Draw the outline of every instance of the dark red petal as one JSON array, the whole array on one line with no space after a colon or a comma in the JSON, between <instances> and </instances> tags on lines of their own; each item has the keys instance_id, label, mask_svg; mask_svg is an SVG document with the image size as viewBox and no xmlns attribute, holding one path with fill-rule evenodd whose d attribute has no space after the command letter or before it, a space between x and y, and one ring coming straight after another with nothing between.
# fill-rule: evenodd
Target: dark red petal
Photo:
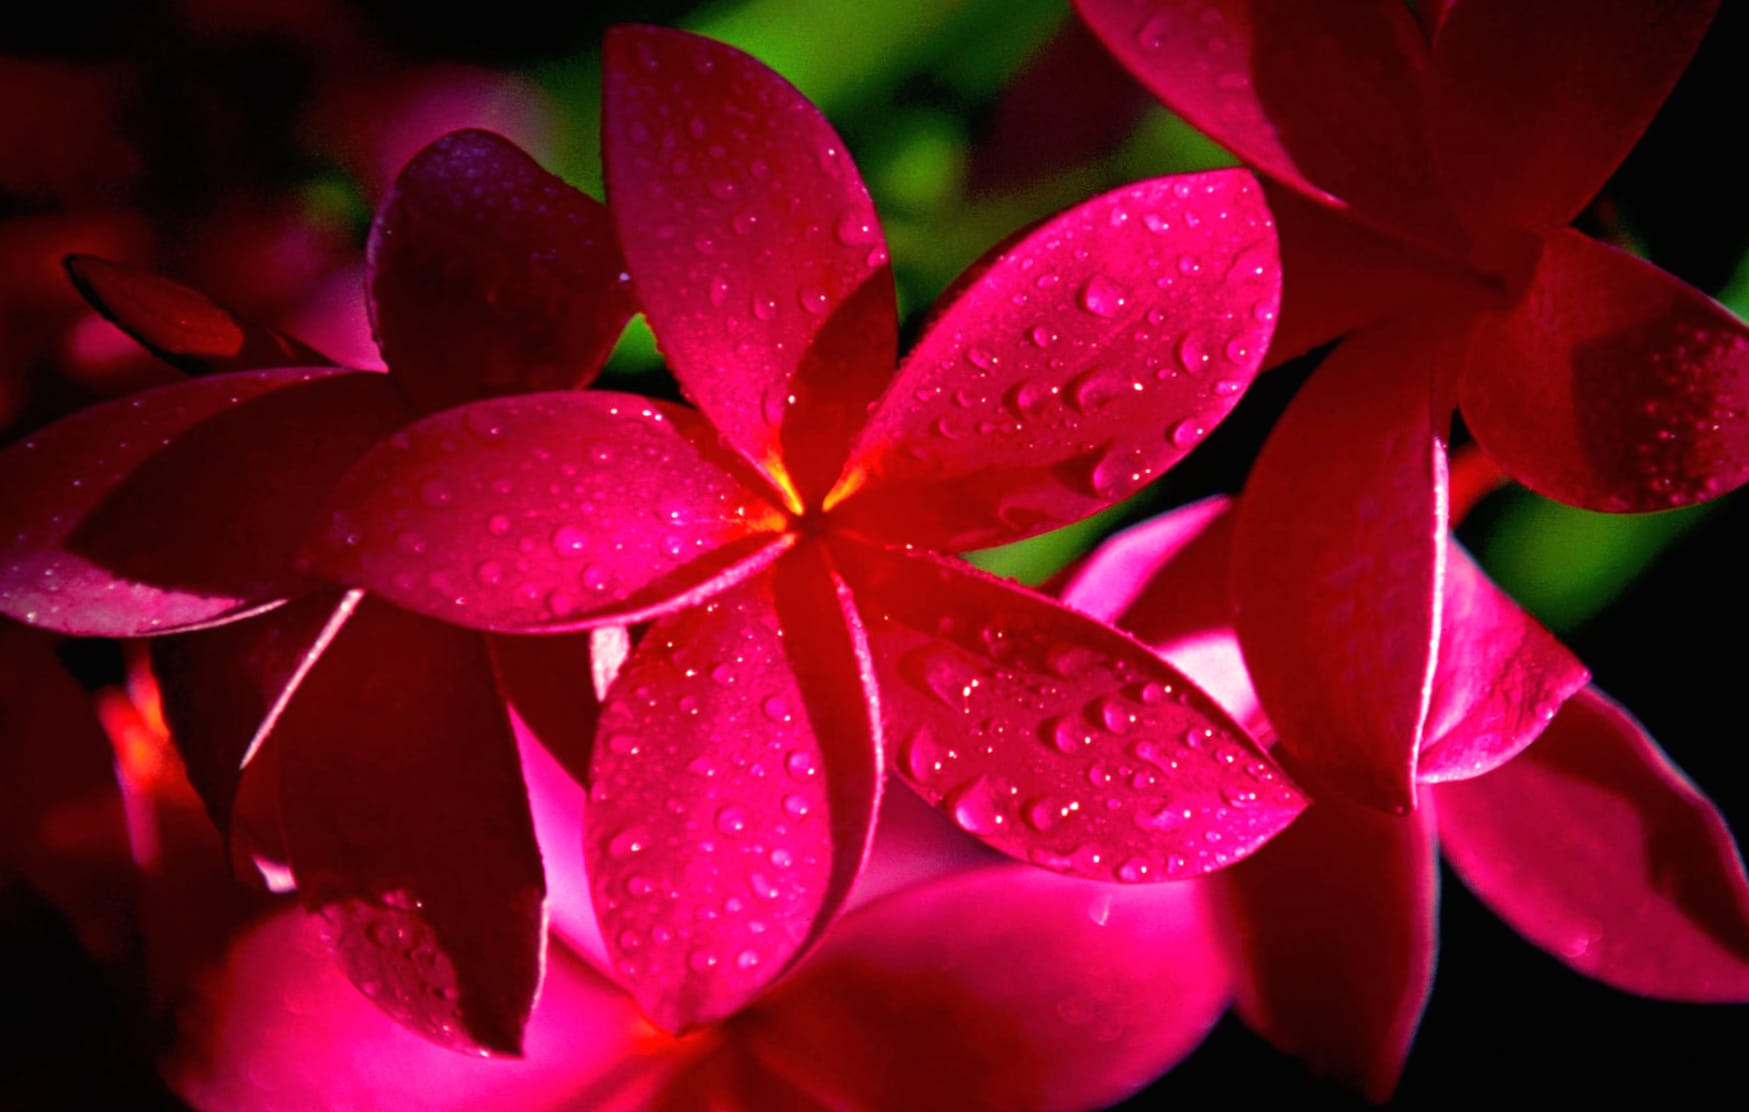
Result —
<instances>
[{"instance_id":1,"label":"dark red petal","mask_svg":"<svg viewBox=\"0 0 1749 1112\"><path fill-rule=\"evenodd\" d=\"M386 378L376 374L290 369L236 374L179 383L83 411L6 450L0 462L0 611L29 623L76 635L130 637L200 626L255 610L312 585L293 570L296 547L316 517L317 504L356 458L405 418L401 401Z\"/></svg>"},{"instance_id":2,"label":"dark red petal","mask_svg":"<svg viewBox=\"0 0 1749 1112\"><path fill-rule=\"evenodd\" d=\"M1008 244L948 301L911 354L872 418L834 498L851 498L839 512L849 526L885 538L959 551L1009 541L1073 522L1130 494L1174 464L1227 415L1260 366L1278 306L1280 275L1272 222L1254 177L1241 170L1142 182L1086 202Z\"/></svg>"},{"instance_id":3,"label":"dark red petal","mask_svg":"<svg viewBox=\"0 0 1749 1112\"><path fill-rule=\"evenodd\" d=\"M438 624L366 598L344 623L283 711L270 738L280 757L282 819L300 894L320 922L348 976L384 1013L431 1041L470 1053L517 1055L541 974L545 918L542 870L511 730L493 683L488 655L479 635Z\"/></svg>"},{"instance_id":4,"label":"dark red petal","mask_svg":"<svg viewBox=\"0 0 1749 1112\"><path fill-rule=\"evenodd\" d=\"M1239 504L1233 541L1233 585L1239 638L1265 711L1304 774L1376 807L1403 809L1414 806L1415 759L1427 708L1438 635L1438 605L1445 539L1446 461L1443 420L1434 417L1433 386L1438 361L1453 358L1434 321L1410 319L1364 331L1346 341L1303 387L1261 451Z\"/></svg>"},{"instance_id":5,"label":"dark red petal","mask_svg":"<svg viewBox=\"0 0 1749 1112\"><path fill-rule=\"evenodd\" d=\"M365 586L398 604L450 622L509 631L574 629L663 611L742 577L774 556L772 529L782 526L781 514L724 465L713 433L694 412L632 396L592 390L486 400L432 416L404 430L361 461L334 493L327 527L311 546L312 564L344 581Z\"/></svg>"},{"instance_id":6,"label":"dark red petal","mask_svg":"<svg viewBox=\"0 0 1749 1112\"><path fill-rule=\"evenodd\" d=\"M1124 882L1188 877L1225 867L1274 835L1305 806L1305 799L1217 704L1144 646L1113 629L1022 589L938 558L843 543L836 550L865 620L878 673L885 734L898 745L893 763L900 778L970 833L1002 852L1059 871Z\"/></svg>"},{"instance_id":7,"label":"dark red petal","mask_svg":"<svg viewBox=\"0 0 1749 1112\"><path fill-rule=\"evenodd\" d=\"M509 140L483 130L453 132L426 147L405 166L380 207L369 241L370 289L373 327L392 375L422 413L488 396L577 387L594 378L634 309L607 209L543 169Z\"/></svg>"},{"instance_id":8,"label":"dark red petal","mask_svg":"<svg viewBox=\"0 0 1749 1112\"><path fill-rule=\"evenodd\" d=\"M603 155L610 203L640 302L682 386L735 448L783 485L786 473L802 503L816 503L836 476L868 406L891 376L896 354L894 287L885 242L866 191L836 132L800 93L758 61L726 45L683 33L650 27L619 27L609 32L604 51Z\"/></svg>"},{"instance_id":9,"label":"dark red petal","mask_svg":"<svg viewBox=\"0 0 1749 1112\"><path fill-rule=\"evenodd\" d=\"M279 367L332 365L333 360L299 341L264 326L240 318L199 291L144 270L89 255L69 255L65 261L67 272L82 295L96 310L154 354L190 374L253 370Z\"/></svg>"},{"instance_id":10,"label":"dark red petal","mask_svg":"<svg viewBox=\"0 0 1749 1112\"><path fill-rule=\"evenodd\" d=\"M1476 324L1460 390L1464 417L1479 442L1517 479L1540 493L1582 507L1613 512L1659 510L1706 500L1749 481L1749 330L1724 307L1649 264L1568 229L1547 235L1530 287L1510 311L1483 316Z\"/></svg>"},{"instance_id":11,"label":"dark red petal","mask_svg":"<svg viewBox=\"0 0 1749 1112\"><path fill-rule=\"evenodd\" d=\"M1454 222L1441 206L1423 136L1423 83L1427 50L1408 7L1399 0L1369 0L1332 4L1273 0L1075 0L1081 15L1124 65L1173 110L1257 169L1311 198L1345 208L1369 223L1429 244L1455 244Z\"/></svg>"},{"instance_id":12,"label":"dark red petal","mask_svg":"<svg viewBox=\"0 0 1749 1112\"><path fill-rule=\"evenodd\" d=\"M746 1017L742 1029L755 1054L806 1086L824 1106L871 1108L1092 1108L1120 1101L1194 1050L1227 1004L1230 977L1202 885L1180 884L1122 888L1068 879L1005 863L904 891L847 916L817 956Z\"/></svg>"},{"instance_id":13,"label":"dark red petal","mask_svg":"<svg viewBox=\"0 0 1749 1112\"><path fill-rule=\"evenodd\" d=\"M580 784L586 781L601 703L592 682L593 669L592 633L538 636L488 635L487 639L501 696L520 721Z\"/></svg>"},{"instance_id":14,"label":"dark red petal","mask_svg":"<svg viewBox=\"0 0 1749 1112\"><path fill-rule=\"evenodd\" d=\"M1227 873L1235 931L1238 1009L1245 1021L1278 1048L1302 1060L1313 1072L1355 1086L1373 1101L1387 1101L1398 1080L1432 985L1436 948L1438 877L1433 817L1425 807L1408 817L1393 817L1333 796L1320 798L1297 822L1249 861Z\"/></svg>"},{"instance_id":15,"label":"dark red petal","mask_svg":"<svg viewBox=\"0 0 1749 1112\"><path fill-rule=\"evenodd\" d=\"M805 953L836 916L866 857L881 786L882 762L866 648L844 590L817 547L809 544L772 569L701 606L662 619L645 635L608 695L593 763L586 849L594 901L609 952L646 1014L670 1031L717 1020L741 1008Z\"/></svg>"},{"instance_id":16,"label":"dark red petal","mask_svg":"<svg viewBox=\"0 0 1749 1112\"><path fill-rule=\"evenodd\" d=\"M1663 998L1692 1001L1749 1001L1749 884L1739 852L1719 812L1672 764L1625 710L1590 688L1573 698L1537 743L1489 776L1435 788L1446 858L1470 887L1518 932L1580 972L1625 990Z\"/></svg>"},{"instance_id":17,"label":"dark red petal","mask_svg":"<svg viewBox=\"0 0 1749 1112\"><path fill-rule=\"evenodd\" d=\"M1417 767L1420 781L1429 782L1469 778L1487 773L1523 750L1545 729L1563 703L1587 682L1590 673L1562 644L1493 583L1455 541L1448 541L1438 657Z\"/></svg>"},{"instance_id":18,"label":"dark red petal","mask_svg":"<svg viewBox=\"0 0 1749 1112\"><path fill-rule=\"evenodd\" d=\"M1427 97L1430 140L1447 195L1473 225L1560 226L1571 222L1633 146L1693 56L1718 4L1712 0L1674 4L1661 0L1557 0L1528 4L1511 0L1464 0L1441 20L1428 73Z\"/></svg>"}]
</instances>

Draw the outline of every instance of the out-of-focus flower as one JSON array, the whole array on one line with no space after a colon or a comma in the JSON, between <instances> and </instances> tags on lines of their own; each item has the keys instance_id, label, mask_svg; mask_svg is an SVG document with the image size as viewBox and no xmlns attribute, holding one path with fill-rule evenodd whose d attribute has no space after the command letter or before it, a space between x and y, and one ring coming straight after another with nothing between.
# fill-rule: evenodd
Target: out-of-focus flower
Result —
<instances>
[{"instance_id":1,"label":"out-of-focus flower","mask_svg":"<svg viewBox=\"0 0 1749 1112\"><path fill-rule=\"evenodd\" d=\"M1193 876L1235 861L1285 825L1304 802L1225 713L1134 641L1040 597L933 555L1025 537L1080 518L1131 493L1190 450L1233 405L1260 361L1277 303L1271 223L1248 173L1226 172L1142 183L1090 201L1017 237L964 280L894 376L896 315L888 254L865 189L828 122L789 85L738 50L678 32L626 27L610 34L605 51L604 154L612 211L639 303L697 411L604 391L498 399L455 409L416 424L360 462L333 496L331 525L312 551L312 567L422 613L492 631L567 631L657 617L608 694L592 756L589 870L613 962L652 1019L672 1029L723 1018L745 1004L810 947L841 906L865 858L886 768L990 845L1047 867L1111 881Z\"/></svg>"},{"instance_id":2,"label":"out-of-focus flower","mask_svg":"<svg viewBox=\"0 0 1749 1112\"><path fill-rule=\"evenodd\" d=\"M1280 359L1353 330L1297 397L1254 466L1234 537L1236 623L1260 697L1307 780L1393 811L1414 806L1418 749L1427 743L1445 585L1448 416L1460 402L1467 427L1513 478L1564 502L1609 511L1670 509L1728 492L1749 477L1749 331L1724 308L1661 271L1566 227L1628 150L1691 57L1716 5L1637 2L1516 4L1491 0L1424 6L1425 33L1404 3L1300 4L1270 0L1078 0L1083 17L1119 59L1174 109L1272 178L1289 288L1273 354Z\"/></svg>"}]
</instances>

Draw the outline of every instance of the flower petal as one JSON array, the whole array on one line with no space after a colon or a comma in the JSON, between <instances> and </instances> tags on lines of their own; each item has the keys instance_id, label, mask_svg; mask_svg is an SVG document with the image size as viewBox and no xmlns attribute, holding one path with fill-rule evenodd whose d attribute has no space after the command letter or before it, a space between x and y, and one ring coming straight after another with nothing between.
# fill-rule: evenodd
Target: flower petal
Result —
<instances>
[{"instance_id":1,"label":"flower petal","mask_svg":"<svg viewBox=\"0 0 1749 1112\"><path fill-rule=\"evenodd\" d=\"M1124 882L1187 877L1225 867L1274 835L1305 806L1304 798L1217 704L1135 640L1030 592L942 559L842 542L834 548L867 626L879 680L885 733L901 745L894 763L898 776L974 836L1009 855L1064 872Z\"/></svg>"},{"instance_id":2,"label":"flower petal","mask_svg":"<svg viewBox=\"0 0 1749 1112\"><path fill-rule=\"evenodd\" d=\"M1588 682L1589 672L1562 644L1493 583L1455 541L1448 541L1438 659L1417 767L1422 782L1464 779L1485 774L1519 753L1545 729L1563 703Z\"/></svg>"},{"instance_id":3,"label":"flower petal","mask_svg":"<svg viewBox=\"0 0 1749 1112\"><path fill-rule=\"evenodd\" d=\"M558 761L568 774L582 784L586 781L601 703L590 680L595 664L591 633L537 636L490 635L486 637L501 695L522 723Z\"/></svg>"},{"instance_id":4,"label":"flower petal","mask_svg":"<svg viewBox=\"0 0 1749 1112\"><path fill-rule=\"evenodd\" d=\"M670 1031L720 1019L746 1004L806 952L835 918L867 855L882 778L878 722L862 636L842 587L815 545L790 554L773 569L706 604L662 619L647 633L608 695L592 770L586 848L594 900L609 952L648 1016Z\"/></svg>"},{"instance_id":5,"label":"flower petal","mask_svg":"<svg viewBox=\"0 0 1749 1112\"><path fill-rule=\"evenodd\" d=\"M372 322L391 373L422 413L493 395L577 387L594 378L634 309L607 209L544 170L512 142L488 131L454 131L426 147L399 174L372 226L369 253Z\"/></svg>"},{"instance_id":6,"label":"flower petal","mask_svg":"<svg viewBox=\"0 0 1749 1112\"><path fill-rule=\"evenodd\" d=\"M1245 1022L1279 1049L1303 1061L1313 1073L1349 1083L1377 1103L1388 1099L1397 1082L1431 988L1437 941L1438 874L1434 818L1427 807L1399 818L1327 795L1250 861L1226 874L1235 926L1238 1009Z\"/></svg>"},{"instance_id":7,"label":"flower petal","mask_svg":"<svg viewBox=\"0 0 1749 1112\"><path fill-rule=\"evenodd\" d=\"M1429 70L1427 100L1431 141L1446 193L1473 225L1558 226L1568 224L1597 192L1642 133L1695 52L1718 5L1710 0L1679 4L1650 0L1564 0L1527 4L1506 0L1465 0L1441 19Z\"/></svg>"},{"instance_id":8,"label":"flower petal","mask_svg":"<svg viewBox=\"0 0 1749 1112\"><path fill-rule=\"evenodd\" d=\"M434 1043L477 1054L517 1054L541 975L544 923L542 870L511 730L495 688L482 638L364 598L284 708L270 740L280 757L281 809L293 869L305 905L318 914L347 975L383 1012Z\"/></svg>"},{"instance_id":9,"label":"flower petal","mask_svg":"<svg viewBox=\"0 0 1749 1112\"><path fill-rule=\"evenodd\" d=\"M1182 884L1118 888L1003 864L905 890L847 916L814 959L746 1016L741 1030L756 1055L802 1083L824 1106L876 1108L1092 1108L1120 1102L1196 1048L1227 1003L1229 976L1202 885Z\"/></svg>"},{"instance_id":10,"label":"flower petal","mask_svg":"<svg viewBox=\"0 0 1749 1112\"><path fill-rule=\"evenodd\" d=\"M329 366L332 360L299 341L264 326L243 320L198 291L151 272L94 256L74 254L65 259L66 270L81 294L97 311L154 354L189 374L300 366Z\"/></svg>"},{"instance_id":11,"label":"flower petal","mask_svg":"<svg viewBox=\"0 0 1749 1112\"><path fill-rule=\"evenodd\" d=\"M1440 203L1422 133L1425 42L1407 6L1395 0L1316 4L1279 0L1075 0L1078 11L1121 62L1174 111L1264 173L1311 198L1348 209L1369 224L1431 244L1453 245L1455 226Z\"/></svg>"},{"instance_id":12,"label":"flower petal","mask_svg":"<svg viewBox=\"0 0 1749 1112\"><path fill-rule=\"evenodd\" d=\"M886 245L866 191L836 132L801 94L760 62L722 43L671 30L628 25L609 31L604 50L603 156L611 208L640 302L678 379L731 445L807 504L816 503L841 468L850 440L892 372L896 355L896 308Z\"/></svg>"},{"instance_id":13,"label":"flower petal","mask_svg":"<svg viewBox=\"0 0 1749 1112\"><path fill-rule=\"evenodd\" d=\"M1709 499L1749 481L1749 329L1722 306L1652 266L1571 230L1547 234L1530 287L1511 310L1478 320L1460 388L1464 418L1480 443L1518 480L1545 495L1586 508L1616 512L1666 509Z\"/></svg>"},{"instance_id":14,"label":"flower petal","mask_svg":"<svg viewBox=\"0 0 1749 1112\"><path fill-rule=\"evenodd\" d=\"M179 383L77 413L0 454L0 523L0 611L28 623L75 635L129 637L190 628L241 615L308 588L309 581L294 571L294 552L322 497L369 445L405 419L402 404L386 378L377 374L289 369L234 374Z\"/></svg>"},{"instance_id":15,"label":"flower petal","mask_svg":"<svg viewBox=\"0 0 1749 1112\"><path fill-rule=\"evenodd\" d=\"M1439 822L1447 859L1470 887L1519 933L1582 973L1629 992L1687 1001L1749 1001L1749 883L1731 834L1716 809L1669 761L1627 712L1593 689L1585 689L1570 701L1538 743L1488 776L1436 788Z\"/></svg>"},{"instance_id":16,"label":"flower petal","mask_svg":"<svg viewBox=\"0 0 1749 1112\"><path fill-rule=\"evenodd\" d=\"M1402 810L1414 805L1415 762L1436 656L1445 529L1446 456L1443 427L1434 419L1433 384L1438 360L1450 357L1435 324L1413 318L1361 332L1344 343L1301 389L1260 453L1238 506L1233 543L1233 585L1238 634L1264 709L1304 773L1373 806Z\"/></svg>"},{"instance_id":17,"label":"flower petal","mask_svg":"<svg viewBox=\"0 0 1749 1112\"><path fill-rule=\"evenodd\" d=\"M879 536L957 550L1008 542L1080 519L1134 492L1183 457L1236 403L1260 365L1278 305L1280 275L1272 222L1254 178L1245 171L1218 171L1136 184L1084 203L1029 232L984 264L940 310L879 405L833 498L849 498L839 513L848 526Z\"/></svg>"},{"instance_id":18,"label":"flower petal","mask_svg":"<svg viewBox=\"0 0 1749 1112\"><path fill-rule=\"evenodd\" d=\"M336 578L368 588L405 607L458 624L511 631L575 629L658 613L736 580L774 557L772 530L783 522L766 500L729 469L710 429L695 412L629 395L594 390L492 399L441 413L414 424L364 458L334 493L327 528L310 546L312 564Z\"/></svg>"}]
</instances>

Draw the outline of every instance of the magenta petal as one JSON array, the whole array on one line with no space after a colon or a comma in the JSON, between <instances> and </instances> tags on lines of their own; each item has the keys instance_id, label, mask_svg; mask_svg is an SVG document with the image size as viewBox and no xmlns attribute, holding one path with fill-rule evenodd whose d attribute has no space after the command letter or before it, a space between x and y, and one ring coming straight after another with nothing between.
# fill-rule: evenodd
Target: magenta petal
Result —
<instances>
[{"instance_id":1,"label":"magenta petal","mask_svg":"<svg viewBox=\"0 0 1749 1112\"><path fill-rule=\"evenodd\" d=\"M240 373L179 383L80 412L5 450L0 463L0 611L34 625L76 635L130 637L197 627L255 610L311 586L293 567L297 544L314 519L317 503L368 445L405 419L401 401L383 375L334 371L278 370Z\"/></svg>"},{"instance_id":2,"label":"magenta petal","mask_svg":"<svg viewBox=\"0 0 1749 1112\"><path fill-rule=\"evenodd\" d=\"M198 291L141 269L89 255L71 255L64 261L70 277L84 298L100 313L157 356L191 374L297 366L331 366L330 358L298 341L266 327L243 320Z\"/></svg>"},{"instance_id":3,"label":"magenta petal","mask_svg":"<svg viewBox=\"0 0 1749 1112\"><path fill-rule=\"evenodd\" d=\"M595 904L609 952L647 1015L671 1031L719 1019L741 1008L809 949L837 914L866 857L881 788L882 762L866 648L843 587L811 544L786 557L772 570L701 606L664 618L647 633L608 695L592 769L586 850Z\"/></svg>"},{"instance_id":4,"label":"magenta petal","mask_svg":"<svg viewBox=\"0 0 1749 1112\"><path fill-rule=\"evenodd\" d=\"M1518 480L1545 495L1583 507L1614 512L1660 510L1709 499L1749 481L1749 329L1721 305L1649 264L1567 229L1547 234L1530 287L1509 312L1482 316L1475 327L1460 392L1464 418L1480 443Z\"/></svg>"},{"instance_id":5,"label":"magenta petal","mask_svg":"<svg viewBox=\"0 0 1749 1112\"><path fill-rule=\"evenodd\" d=\"M1433 384L1438 359L1449 357L1433 322L1411 319L1361 332L1344 343L1302 388L1257 458L1236 514L1233 583L1239 637L1263 707L1300 769L1345 794L1388 810L1413 807L1416 753L1427 709L1438 635L1438 606L1445 540L1446 464L1443 423L1434 419Z\"/></svg>"},{"instance_id":6,"label":"magenta petal","mask_svg":"<svg viewBox=\"0 0 1749 1112\"><path fill-rule=\"evenodd\" d=\"M1687 1001L1749 1001L1749 885L1738 850L1722 817L1620 706L1588 687L1572 699L1536 745L1487 776L1437 787L1439 827L1447 859L1470 887L1520 934L1586 975L1634 993Z\"/></svg>"},{"instance_id":7,"label":"magenta petal","mask_svg":"<svg viewBox=\"0 0 1749 1112\"><path fill-rule=\"evenodd\" d=\"M374 329L393 377L423 413L492 395L572 388L594 378L633 310L612 225L605 207L545 171L510 141L487 131L454 131L423 149L401 172L379 210L369 244L371 310Z\"/></svg>"},{"instance_id":8,"label":"magenta petal","mask_svg":"<svg viewBox=\"0 0 1749 1112\"><path fill-rule=\"evenodd\" d=\"M1334 797L1320 798L1293 826L1241 867L1227 873L1236 935L1239 1011L1244 1020L1279 1049L1302 1060L1314 1073L1351 1084L1375 1102L1388 1099L1398 1080L1431 988L1436 950L1438 882L1434 820L1427 807L1401 819Z\"/></svg>"},{"instance_id":9,"label":"magenta petal","mask_svg":"<svg viewBox=\"0 0 1749 1112\"><path fill-rule=\"evenodd\" d=\"M885 732L899 746L893 766L907 784L985 843L1021 860L1096 879L1131 882L1193 876L1230 865L1275 834L1305 806L1305 799L1219 706L1172 667L1128 636L1020 588L939 558L843 543L836 550L868 629L879 681Z\"/></svg>"},{"instance_id":10,"label":"magenta petal","mask_svg":"<svg viewBox=\"0 0 1749 1112\"><path fill-rule=\"evenodd\" d=\"M341 627L282 713L271 739L280 759L282 818L301 897L318 916L347 975L384 1013L433 1042L472 1053L517 1055L541 974L545 918L542 870L511 730L493 683L488 656L480 636L413 616L367 597Z\"/></svg>"},{"instance_id":11,"label":"magenta petal","mask_svg":"<svg viewBox=\"0 0 1749 1112\"><path fill-rule=\"evenodd\" d=\"M1490 581L1455 541L1448 541L1439 649L1430 704L1418 759L1418 777L1425 782L1465 779L1487 773L1520 752L1545 729L1563 703L1588 682L1589 671L1551 634Z\"/></svg>"},{"instance_id":12,"label":"magenta petal","mask_svg":"<svg viewBox=\"0 0 1749 1112\"><path fill-rule=\"evenodd\" d=\"M883 537L957 551L1009 541L1070 523L1136 491L1191 450L1234 406L1261 364L1278 306L1280 275L1272 222L1254 178L1241 170L1143 182L1086 202L1027 233L984 264L946 304L912 352L867 427L837 496L850 498L839 512L847 525Z\"/></svg>"},{"instance_id":13,"label":"magenta petal","mask_svg":"<svg viewBox=\"0 0 1749 1112\"><path fill-rule=\"evenodd\" d=\"M896 355L896 308L887 250L871 201L839 138L813 104L762 63L726 45L684 33L639 25L610 30L604 50L603 156L612 211L641 305L678 379L731 445L781 483L787 473L803 503L817 502L842 466L846 449L872 401L890 378Z\"/></svg>"},{"instance_id":14,"label":"magenta petal","mask_svg":"<svg viewBox=\"0 0 1749 1112\"><path fill-rule=\"evenodd\" d=\"M524 726L578 783L585 783L601 704L591 680L595 667L591 633L537 636L487 635L487 641L502 697Z\"/></svg>"},{"instance_id":15,"label":"magenta petal","mask_svg":"<svg viewBox=\"0 0 1749 1112\"><path fill-rule=\"evenodd\" d=\"M327 527L311 546L312 564L344 581L367 587L398 604L450 622L509 631L572 629L660 612L744 576L777 554L769 531L783 520L761 496L727 469L712 431L695 412L629 395L591 390L493 399L437 414L409 427L362 460L334 493Z\"/></svg>"},{"instance_id":16,"label":"magenta petal","mask_svg":"<svg viewBox=\"0 0 1749 1112\"><path fill-rule=\"evenodd\" d=\"M824 1106L870 1108L1093 1108L1120 1102L1195 1049L1227 1004L1229 974L1206 902L1207 886L1184 884L1122 888L1074 880L1006 864L919 886L871 904L845 919L816 957L749 1016L744 1031L755 1054L802 1082Z\"/></svg>"},{"instance_id":17,"label":"magenta petal","mask_svg":"<svg viewBox=\"0 0 1749 1112\"><path fill-rule=\"evenodd\" d=\"M1671 4L1662 0L1543 0L1528 4L1512 0L1465 0L1441 19L1429 69L1428 100L1431 140L1449 198L1475 225L1560 226L1570 222L1605 182L1641 134L1695 52L1718 4L1712 0Z\"/></svg>"}]
</instances>

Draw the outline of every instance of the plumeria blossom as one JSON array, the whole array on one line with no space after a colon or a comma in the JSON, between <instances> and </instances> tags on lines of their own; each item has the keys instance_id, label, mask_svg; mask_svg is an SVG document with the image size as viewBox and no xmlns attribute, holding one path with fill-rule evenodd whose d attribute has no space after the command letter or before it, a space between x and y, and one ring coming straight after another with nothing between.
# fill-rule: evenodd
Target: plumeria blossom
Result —
<instances>
[{"instance_id":1,"label":"plumeria blossom","mask_svg":"<svg viewBox=\"0 0 1749 1112\"><path fill-rule=\"evenodd\" d=\"M348 976L383 1009L429 1038L468 1051L515 1052L540 978L544 888L504 697L557 744L586 731L587 703L559 724L546 708L588 674L588 645L562 639L533 654L513 639L486 639L322 583L298 571L294 557L330 488L370 446L416 418L456 402L509 391L572 387L592 378L631 311L612 230L600 205L550 176L507 141L485 132L457 132L428 147L403 170L372 225L368 299L387 374L338 368L302 342L242 320L200 293L124 266L84 256L68 260L73 279L92 302L146 346L195 377L76 414L9 449L0 462L9 479L0 496L0 612L47 630L82 636L153 637L153 661L165 683L165 710L194 782L243 867L281 888L295 883L307 908L320 913Z\"/></svg>"},{"instance_id":2,"label":"plumeria blossom","mask_svg":"<svg viewBox=\"0 0 1749 1112\"><path fill-rule=\"evenodd\" d=\"M505 633L560 632L655 618L607 695L589 767L588 869L612 961L652 1020L672 1030L728 1016L799 958L838 911L864 860L887 769L996 849L1063 871L1110 881L1194 876L1238 859L1284 826L1304 801L1220 708L1137 642L1036 595L935 555L1017 539L1078 519L1134 491L1191 449L1232 406L1259 364L1277 304L1272 221L1248 173L1226 172L1141 183L1092 200L1015 238L962 282L894 375L896 316L889 258L866 191L831 127L791 86L731 47L678 32L632 26L610 32L605 49L604 155L610 206L638 300L695 409L601 391L502 398L456 408L412 426L362 460L333 495L329 526L310 548L311 567L429 616Z\"/></svg>"},{"instance_id":3,"label":"plumeria blossom","mask_svg":"<svg viewBox=\"0 0 1749 1112\"><path fill-rule=\"evenodd\" d=\"M1395 1085L1430 991L1434 971L1439 852L1482 900L1519 933L1581 973L1630 992L1685 1002L1749 1001L1749 879L1725 821L1623 709L1589 686L1584 668L1451 546L1428 742L1417 758L1423 804L1412 815L1392 816L1335 795L1321 796L1289 830L1219 880L1227 889L1239 1013L1274 1045L1382 1101ZM1062 592L1065 600L1137 633L1223 702L1261 738L1274 735L1248 679L1221 591L1238 513L1219 497L1173 512L1111 539L1075 571Z\"/></svg>"},{"instance_id":4,"label":"plumeria blossom","mask_svg":"<svg viewBox=\"0 0 1749 1112\"><path fill-rule=\"evenodd\" d=\"M1717 5L1624 0L1527 4L1482 0L1420 6L1425 30L1398 0L1319 5L1242 0L1077 0L1082 16L1122 62L1172 108L1270 177L1290 286L1272 357L1283 358L1352 331L1296 398L1254 466L1233 541L1239 636L1260 697L1305 776L1387 810L1415 805L1417 754L1428 742L1447 568L1445 444L1456 405L1477 440L1511 476L1544 495L1607 512L1669 509L1714 497L1749 479L1749 331L1723 307L1660 271L1567 226L1630 148L1692 55Z\"/></svg>"}]
</instances>

